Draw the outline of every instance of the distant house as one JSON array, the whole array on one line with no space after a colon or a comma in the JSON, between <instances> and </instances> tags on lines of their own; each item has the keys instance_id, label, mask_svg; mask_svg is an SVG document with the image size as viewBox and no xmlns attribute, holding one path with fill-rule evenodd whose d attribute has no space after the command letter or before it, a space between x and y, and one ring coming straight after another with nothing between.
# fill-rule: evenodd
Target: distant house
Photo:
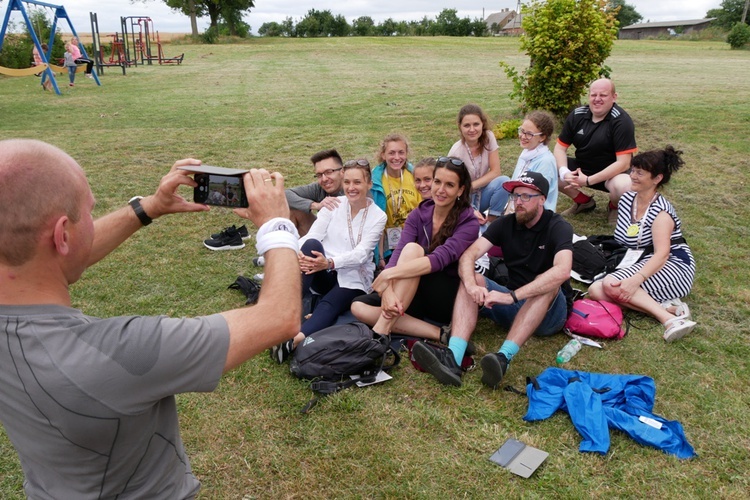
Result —
<instances>
[{"instance_id":1,"label":"distant house","mask_svg":"<svg viewBox=\"0 0 750 500\"><path fill-rule=\"evenodd\" d=\"M522 26L522 22L525 14L517 14L501 29L500 34L506 36L519 36L524 33Z\"/></svg>"},{"instance_id":2,"label":"distant house","mask_svg":"<svg viewBox=\"0 0 750 500\"><path fill-rule=\"evenodd\" d=\"M516 16L516 12L507 8L505 8L498 12L490 14L485 20L486 25L489 32L494 35L499 34L501 29Z\"/></svg>"},{"instance_id":3,"label":"distant house","mask_svg":"<svg viewBox=\"0 0 750 500\"><path fill-rule=\"evenodd\" d=\"M715 18L673 21L644 23L635 24L621 28L619 34L620 39L636 39L656 38L660 36L673 36L677 34L688 34L697 32L706 28Z\"/></svg>"}]
</instances>

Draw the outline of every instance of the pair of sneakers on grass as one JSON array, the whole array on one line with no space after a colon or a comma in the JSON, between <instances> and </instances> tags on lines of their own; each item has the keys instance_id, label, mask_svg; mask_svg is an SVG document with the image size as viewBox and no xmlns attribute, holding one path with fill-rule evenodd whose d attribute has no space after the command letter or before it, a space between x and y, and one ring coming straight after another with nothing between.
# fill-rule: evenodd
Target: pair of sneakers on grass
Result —
<instances>
[{"instance_id":1,"label":"pair of sneakers on grass","mask_svg":"<svg viewBox=\"0 0 750 500\"><path fill-rule=\"evenodd\" d=\"M245 225L238 228L234 225L233 225L213 234L208 239L204 240L204 246L210 250L214 251L233 250L242 249L245 245L244 240L250 239L249 231Z\"/></svg>"},{"instance_id":2,"label":"pair of sneakers on grass","mask_svg":"<svg viewBox=\"0 0 750 500\"><path fill-rule=\"evenodd\" d=\"M456 361L452 351L423 342L419 342L412 348L412 355L424 370L432 375L444 385L461 386L463 371ZM663 338L669 343L678 340L691 332L696 327L696 322L692 321L689 306L678 298L662 302L661 306L676 316L665 324L666 328ZM482 374L481 380L483 384L493 389L497 389L507 371L510 360L501 352L485 354L480 363Z\"/></svg>"}]
</instances>

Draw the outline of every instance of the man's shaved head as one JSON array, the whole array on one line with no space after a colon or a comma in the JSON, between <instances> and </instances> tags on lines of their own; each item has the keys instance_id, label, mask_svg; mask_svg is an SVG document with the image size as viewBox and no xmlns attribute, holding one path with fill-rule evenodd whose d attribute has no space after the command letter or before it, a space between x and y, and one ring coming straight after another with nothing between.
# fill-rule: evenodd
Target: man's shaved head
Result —
<instances>
[{"instance_id":1,"label":"man's shaved head","mask_svg":"<svg viewBox=\"0 0 750 500\"><path fill-rule=\"evenodd\" d=\"M19 267L34 256L39 238L59 216L67 215L74 223L80 219L82 202L88 191L85 175L75 160L58 148L40 141L23 139L0 140L0 215L0 264Z\"/></svg>"}]
</instances>

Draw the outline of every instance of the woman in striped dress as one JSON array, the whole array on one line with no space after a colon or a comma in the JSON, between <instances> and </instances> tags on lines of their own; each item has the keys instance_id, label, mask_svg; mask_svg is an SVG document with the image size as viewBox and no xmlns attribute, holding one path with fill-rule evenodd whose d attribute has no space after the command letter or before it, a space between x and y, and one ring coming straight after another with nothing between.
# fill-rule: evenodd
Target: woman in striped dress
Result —
<instances>
[{"instance_id":1,"label":"woman in striped dress","mask_svg":"<svg viewBox=\"0 0 750 500\"><path fill-rule=\"evenodd\" d=\"M588 292L593 299L613 301L623 306L649 314L662 323L665 328L664 339L669 342L676 340L691 332L697 324L691 320L688 306L679 299L690 293L695 275L695 261L681 231L681 222L672 206L660 193L660 188L670 180L672 174L684 164L680 152L668 145L665 149L645 152L633 158L630 173L633 190L622 196L618 206L618 217L614 238L630 250L624 259L632 258L631 264L608 275L591 285Z\"/></svg>"}]
</instances>

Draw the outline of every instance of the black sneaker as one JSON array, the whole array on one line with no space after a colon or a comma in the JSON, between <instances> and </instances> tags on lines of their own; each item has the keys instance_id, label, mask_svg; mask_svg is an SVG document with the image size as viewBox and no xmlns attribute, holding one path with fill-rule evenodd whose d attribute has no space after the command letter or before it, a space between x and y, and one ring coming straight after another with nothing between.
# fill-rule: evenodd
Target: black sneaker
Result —
<instances>
[{"instance_id":1,"label":"black sneaker","mask_svg":"<svg viewBox=\"0 0 750 500\"><path fill-rule=\"evenodd\" d=\"M451 324L446 325L442 325L440 328L440 343L448 346L450 341L451 333ZM465 355L470 357L476 354L476 346L472 341L468 341L465 353Z\"/></svg>"},{"instance_id":2,"label":"black sneaker","mask_svg":"<svg viewBox=\"0 0 750 500\"><path fill-rule=\"evenodd\" d=\"M480 363L483 373L481 380L482 383L493 389L497 389L502 380L503 377L507 370L508 361L504 354L500 353L489 353L483 357Z\"/></svg>"},{"instance_id":3,"label":"black sneaker","mask_svg":"<svg viewBox=\"0 0 750 500\"><path fill-rule=\"evenodd\" d=\"M239 234L242 240L246 240L251 239L246 225L241 226L240 228L235 228L237 227L233 225L226 228L220 232L212 234L210 238L213 239L217 239L221 237L224 233L230 229L236 230Z\"/></svg>"},{"instance_id":4,"label":"black sneaker","mask_svg":"<svg viewBox=\"0 0 750 500\"><path fill-rule=\"evenodd\" d=\"M288 360L294 350L293 338L282 343L272 347L269 351L271 358L279 364L281 364L285 361Z\"/></svg>"},{"instance_id":5,"label":"black sneaker","mask_svg":"<svg viewBox=\"0 0 750 500\"><path fill-rule=\"evenodd\" d=\"M434 347L423 341L414 344L412 348L412 354L415 360L426 372L432 374L441 384L461 387L461 383L462 370L456 363L452 351L449 349Z\"/></svg>"},{"instance_id":6,"label":"black sneaker","mask_svg":"<svg viewBox=\"0 0 750 500\"><path fill-rule=\"evenodd\" d=\"M230 227L221 232L218 237L204 240L204 246L209 249L214 251L221 250L234 250L244 248L245 245L237 229L233 227Z\"/></svg>"}]
</instances>

